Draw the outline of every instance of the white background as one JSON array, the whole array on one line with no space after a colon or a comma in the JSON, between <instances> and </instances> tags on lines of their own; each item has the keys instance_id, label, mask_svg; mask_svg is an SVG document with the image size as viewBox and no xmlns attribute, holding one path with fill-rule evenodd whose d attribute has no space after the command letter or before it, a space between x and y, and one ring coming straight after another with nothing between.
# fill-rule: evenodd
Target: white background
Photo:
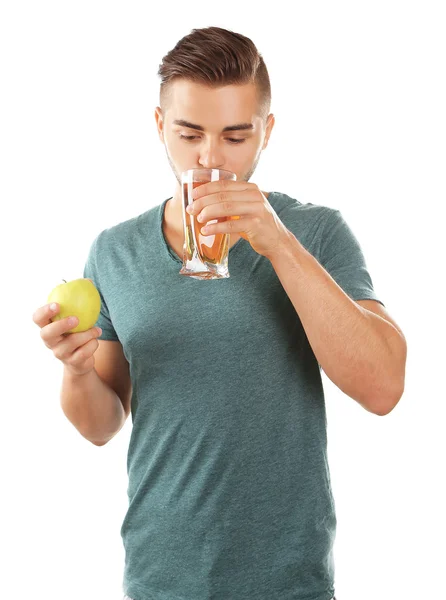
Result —
<instances>
[{"instance_id":1,"label":"white background","mask_svg":"<svg viewBox=\"0 0 446 600\"><path fill-rule=\"evenodd\" d=\"M126 456L132 419L108 445L99 448L86 441L66 419L58 403L63 366L44 345L31 316L62 279L80 278L91 242L101 230L144 212L172 195L175 182L155 130L154 110L158 103L158 65L165 54L194 28L216 25L250 36L264 57L271 79L276 127L252 180L263 190L283 191L301 201L339 208L360 241L376 291L406 335L408 350L405 394L396 409L384 418L367 412L324 377L328 417L329 457L338 521L335 555L337 600L413 600L446 598L444 583L444 423L445 419L444 362L444 220L446 148L445 31L444 3L430 1L296 2L291 15L287 3L241 5L236 2L149 6L149 2L52 1L28 2L9 0L0 9L0 134L2 378L1 494L2 599L44 598L48 600L121 600L124 554L119 531L127 506Z\"/></svg>"}]
</instances>

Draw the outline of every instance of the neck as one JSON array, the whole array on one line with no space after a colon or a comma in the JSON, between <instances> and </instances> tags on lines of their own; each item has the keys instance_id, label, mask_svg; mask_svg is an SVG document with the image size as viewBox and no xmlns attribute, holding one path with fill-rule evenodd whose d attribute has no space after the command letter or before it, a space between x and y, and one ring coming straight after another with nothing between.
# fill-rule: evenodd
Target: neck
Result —
<instances>
[{"instance_id":1,"label":"neck","mask_svg":"<svg viewBox=\"0 0 446 600\"><path fill-rule=\"evenodd\" d=\"M167 201L164 214L164 225L178 235L183 235L183 219L181 202L182 204L182 197L180 184L177 183L174 193L172 198Z\"/></svg>"}]
</instances>

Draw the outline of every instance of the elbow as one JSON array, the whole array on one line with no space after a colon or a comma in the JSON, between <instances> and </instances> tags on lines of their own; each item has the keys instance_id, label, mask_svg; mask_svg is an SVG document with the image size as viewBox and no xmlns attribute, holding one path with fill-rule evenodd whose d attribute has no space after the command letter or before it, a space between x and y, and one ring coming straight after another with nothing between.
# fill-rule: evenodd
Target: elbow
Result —
<instances>
[{"instance_id":1,"label":"elbow","mask_svg":"<svg viewBox=\"0 0 446 600\"><path fill-rule=\"evenodd\" d=\"M372 406L371 411L378 416L385 416L391 413L397 405L401 399L403 395L404 391L404 382L402 386L395 392L385 398L381 397L378 401L376 400L370 405Z\"/></svg>"},{"instance_id":2,"label":"elbow","mask_svg":"<svg viewBox=\"0 0 446 600\"><path fill-rule=\"evenodd\" d=\"M374 415L381 416L385 416L389 414L390 414L395 407L397 403L393 404L388 404L375 409L372 411Z\"/></svg>"},{"instance_id":3,"label":"elbow","mask_svg":"<svg viewBox=\"0 0 446 600\"><path fill-rule=\"evenodd\" d=\"M381 390L375 395L373 404L374 408L373 412L379 416L386 416L395 408L403 396L405 388L405 377L406 357L407 351L405 351L403 355L402 363L397 371L397 375L392 377L392 384L391 389L384 390L382 386ZM386 388L391 388L388 384Z\"/></svg>"},{"instance_id":4,"label":"elbow","mask_svg":"<svg viewBox=\"0 0 446 600\"><path fill-rule=\"evenodd\" d=\"M113 438L115 434L107 438L105 438L101 440L92 440L90 439L89 441L96 446L103 446L105 445L113 439Z\"/></svg>"},{"instance_id":5,"label":"elbow","mask_svg":"<svg viewBox=\"0 0 446 600\"><path fill-rule=\"evenodd\" d=\"M396 375L393 379L394 383L392 392L388 394L388 398L386 402L381 405L380 410L375 413L379 416L385 416L392 412L403 396L405 388L405 377L407 353L407 345L404 337L401 333L403 343L401 352L399 353L400 361L399 367L395 370Z\"/></svg>"},{"instance_id":6,"label":"elbow","mask_svg":"<svg viewBox=\"0 0 446 600\"><path fill-rule=\"evenodd\" d=\"M89 437L84 436L90 443L96 446L103 446L109 442L111 438L99 440L96 440Z\"/></svg>"}]
</instances>

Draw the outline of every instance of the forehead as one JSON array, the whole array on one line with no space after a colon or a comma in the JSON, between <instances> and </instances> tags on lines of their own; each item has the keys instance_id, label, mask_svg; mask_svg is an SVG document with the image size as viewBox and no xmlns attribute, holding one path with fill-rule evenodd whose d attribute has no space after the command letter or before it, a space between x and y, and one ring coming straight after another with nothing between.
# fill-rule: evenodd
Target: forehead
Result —
<instances>
[{"instance_id":1,"label":"forehead","mask_svg":"<svg viewBox=\"0 0 446 600\"><path fill-rule=\"evenodd\" d=\"M222 129L227 126L237 123L252 122L255 126L260 118L258 114L258 100L255 84L231 85L215 88L210 87L183 79L172 81L166 114L166 118L171 122L178 119L183 119L193 123L199 123L207 129Z\"/></svg>"}]
</instances>

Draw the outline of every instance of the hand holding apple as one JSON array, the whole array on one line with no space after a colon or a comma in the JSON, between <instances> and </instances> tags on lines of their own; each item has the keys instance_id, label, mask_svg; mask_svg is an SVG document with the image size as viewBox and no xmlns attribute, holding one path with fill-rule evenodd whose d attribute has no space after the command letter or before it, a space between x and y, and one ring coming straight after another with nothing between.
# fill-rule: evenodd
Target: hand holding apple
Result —
<instances>
[{"instance_id":1,"label":"hand holding apple","mask_svg":"<svg viewBox=\"0 0 446 600\"><path fill-rule=\"evenodd\" d=\"M40 335L46 347L53 351L54 356L59 359L70 373L76 376L84 376L94 369L95 363L94 354L99 346L98 339L102 333L101 328L89 326L86 330L85 327L96 322L100 309L100 301L94 292L98 293L91 280L85 279L80 292L76 284L74 296L70 295L69 290L73 289L70 282L62 285L70 286L61 293L57 286L50 294L48 302L56 302L56 307L54 311L49 304L39 307L33 314L33 322L40 327ZM75 323L71 322L71 317L75 317ZM82 321L78 320L78 314Z\"/></svg>"}]
</instances>

